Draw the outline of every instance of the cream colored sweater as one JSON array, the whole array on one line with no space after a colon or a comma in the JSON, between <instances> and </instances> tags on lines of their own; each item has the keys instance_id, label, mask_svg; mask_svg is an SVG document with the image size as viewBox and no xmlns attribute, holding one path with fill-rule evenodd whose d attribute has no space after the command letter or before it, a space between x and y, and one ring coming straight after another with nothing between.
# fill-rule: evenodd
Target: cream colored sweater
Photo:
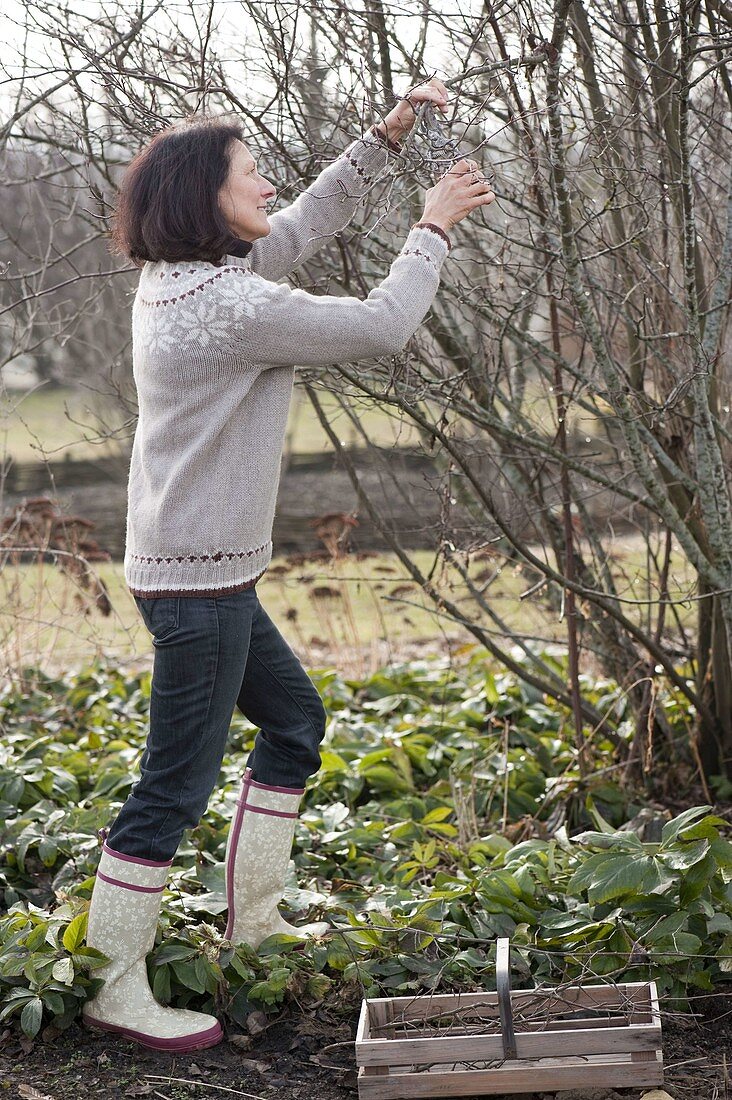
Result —
<instances>
[{"instance_id":1,"label":"cream colored sweater","mask_svg":"<svg viewBox=\"0 0 732 1100\"><path fill-rule=\"evenodd\" d=\"M290 206L270 216L271 234L254 242L247 256L227 256L219 266L206 262L148 262L143 266L133 308L133 371L140 407L130 463L124 573L132 594L145 597L226 595L253 585L265 571L273 554L271 536L295 366L347 363L399 353L421 323L438 289L441 267L450 247L449 239L440 229L419 223L411 229L386 278L364 298L313 295L278 282L308 259L327 239L347 225L367 187L382 174L392 153L384 140L369 134L353 142Z\"/></svg>"}]
</instances>

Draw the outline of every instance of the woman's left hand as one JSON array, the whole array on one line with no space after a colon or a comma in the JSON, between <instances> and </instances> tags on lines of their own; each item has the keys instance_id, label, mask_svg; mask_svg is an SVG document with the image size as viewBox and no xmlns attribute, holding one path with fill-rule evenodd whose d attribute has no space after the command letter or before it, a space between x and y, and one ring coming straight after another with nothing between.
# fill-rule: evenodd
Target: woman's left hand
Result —
<instances>
[{"instance_id":1,"label":"woman's left hand","mask_svg":"<svg viewBox=\"0 0 732 1100\"><path fill-rule=\"evenodd\" d=\"M405 94L385 117L383 123L378 124L378 128L391 140L398 141L400 137L409 132L414 124L420 105L424 102L430 102L444 112L447 108L448 92L444 82L433 76L430 80L416 85Z\"/></svg>"}]
</instances>

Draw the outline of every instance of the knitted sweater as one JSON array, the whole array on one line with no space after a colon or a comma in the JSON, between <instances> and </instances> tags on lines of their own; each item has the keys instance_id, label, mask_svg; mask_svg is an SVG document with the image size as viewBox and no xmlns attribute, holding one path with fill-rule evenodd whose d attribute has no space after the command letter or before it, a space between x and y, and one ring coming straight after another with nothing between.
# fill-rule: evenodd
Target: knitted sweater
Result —
<instances>
[{"instance_id":1,"label":"knitted sweater","mask_svg":"<svg viewBox=\"0 0 732 1100\"><path fill-rule=\"evenodd\" d=\"M421 222L412 227L386 278L364 298L316 295L277 282L308 259L327 239L347 225L367 187L385 170L391 146L373 133L350 144L291 205L270 216L271 234L253 242L246 256L229 255L218 265L202 261L148 262L143 265L132 313L133 371L140 409L130 459L124 576L131 593L143 597L224 595L252 586L264 574L272 555L271 536L295 366L347 363L398 353L421 323L438 289L441 267L451 245L444 231Z\"/></svg>"}]
</instances>

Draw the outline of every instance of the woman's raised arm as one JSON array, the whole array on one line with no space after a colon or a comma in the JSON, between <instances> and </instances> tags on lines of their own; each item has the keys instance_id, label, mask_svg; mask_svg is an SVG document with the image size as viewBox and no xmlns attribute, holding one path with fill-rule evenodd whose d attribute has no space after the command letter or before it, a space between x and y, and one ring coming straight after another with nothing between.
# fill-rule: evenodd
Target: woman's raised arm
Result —
<instances>
[{"instance_id":1,"label":"woman's raised arm","mask_svg":"<svg viewBox=\"0 0 732 1100\"><path fill-rule=\"evenodd\" d=\"M252 270L270 280L277 281L296 269L308 259L334 234L345 227L352 218L359 201L374 181L381 176L388 162L390 151L398 148L372 129L364 137L353 141L335 161L325 167L313 183L288 206L272 214L269 219L271 230L269 234L254 241L249 256Z\"/></svg>"},{"instance_id":2,"label":"woman's raised arm","mask_svg":"<svg viewBox=\"0 0 732 1100\"><path fill-rule=\"evenodd\" d=\"M417 224L410 231L402 249L391 265L389 275L363 299L349 296L316 295L230 270L228 286L220 286L220 293L227 299L227 312L237 340L248 362L253 366L300 365L327 365L340 362L350 362L398 353L421 323L438 289L441 268L449 250L449 238L441 230Z\"/></svg>"}]
</instances>

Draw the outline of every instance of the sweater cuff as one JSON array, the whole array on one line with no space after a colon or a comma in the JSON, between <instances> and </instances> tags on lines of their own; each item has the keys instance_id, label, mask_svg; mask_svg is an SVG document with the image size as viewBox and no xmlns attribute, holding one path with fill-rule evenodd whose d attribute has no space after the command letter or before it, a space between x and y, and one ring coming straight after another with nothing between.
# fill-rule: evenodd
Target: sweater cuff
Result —
<instances>
[{"instance_id":1,"label":"sweater cuff","mask_svg":"<svg viewBox=\"0 0 732 1100\"><path fill-rule=\"evenodd\" d=\"M403 247L401 254L414 254L421 255L438 273L449 251L442 235L436 234L429 228L420 225L416 225L411 227Z\"/></svg>"},{"instance_id":2,"label":"sweater cuff","mask_svg":"<svg viewBox=\"0 0 732 1100\"><path fill-rule=\"evenodd\" d=\"M418 227L428 229L442 237L447 244L449 253L452 246L449 235L440 227L428 222L419 222L413 224L412 228L416 228Z\"/></svg>"},{"instance_id":3,"label":"sweater cuff","mask_svg":"<svg viewBox=\"0 0 732 1100\"><path fill-rule=\"evenodd\" d=\"M390 139L374 125L369 129L368 133L377 137L381 142L387 146L393 151L397 153L401 153L402 149L401 145L395 142Z\"/></svg>"}]
</instances>

